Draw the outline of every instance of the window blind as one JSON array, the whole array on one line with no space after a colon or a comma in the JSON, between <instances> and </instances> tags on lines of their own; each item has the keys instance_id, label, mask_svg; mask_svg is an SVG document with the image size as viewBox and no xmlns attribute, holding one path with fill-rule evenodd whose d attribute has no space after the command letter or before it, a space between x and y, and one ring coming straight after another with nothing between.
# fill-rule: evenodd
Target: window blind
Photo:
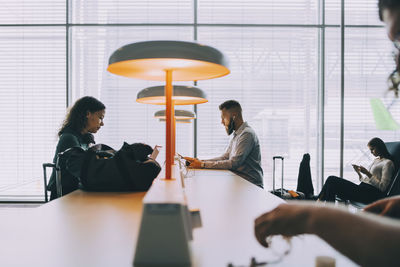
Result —
<instances>
[{"instance_id":1,"label":"window blind","mask_svg":"<svg viewBox=\"0 0 400 267\"><path fill-rule=\"evenodd\" d=\"M345 75L344 115L345 119L344 124L344 178L354 182L358 183L358 176L354 171L351 164L361 164L367 168L372 161L373 157L367 147L367 142L374 137L379 137L386 142L398 140L399 135L398 131L377 130L370 103L370 98L380 98L387 107L393 102L393 95L385 93L387 89L386 78L394 68L394 63L391 53L392 45L386 38L385 28L352 28L346 30ZM338 165L340 154L340 141L339 137L340 127L340 118L339 114L340 108L340 29L328 29L327 34L326 59L326 81L325 140L325 172L326 176L339 174ZM396 100L389 110L395 119L399 118L400 106L396 105Z\"/></svg>"},{"instance_id":2,"label":"window blind","mask_svg":"<svg viewBox=\"0 0 400 267\"><path fill-rule=\"evenodd\" d=\"M378 1L372 0L352 0L350 1L345 1L345 24L350 25L382 25L382 22L379 21L378 10L377 5ZM335 0L325 0L326 24L334 24L339 25L341 20L341 1Z\"/></svg>"},{"instance_id":3,"label":"window blind","mask_svg":"<svg viewBox=\"0 0 400 267\"><path fill-rule=\"evenodd\" d=\"M245 1L241 0L199 0L198 15L199 19L199 23L204 23L241 24L316 24L318 16L318 0L303 0L299 1L293 0L271 0L267 1L263 0L249 0Z\"/></svg>"},{"instance_id":4,"label":"window blind","mask_svg":"<svg viewBox=\"0 0 400 267\"><path fill-rule=\"evenodd\" d=\"M164 147L158 159L162 163L165 157L165 124L154 118L154 112L165 108L164 106L144 105L136 102L136 96L139 91L149 86L164 85L164 82L138 80L115 75L107 72L108 59L115 50L126 44L146 40L162 39L183 40L191 40L193 35L191 27L152 27L148 28L136 27L112 28L94 27L74 27L72 31L71 63L72 93L72 102L85 95L91 95L100 99L106 106L105 126L96 135L97 142L107 144L119 150L125 140L127 143L144 142L152 146L158 144ZM193 153L193 129L190 124L177 124L177 153L188 155ZM192 106L176 106L177 109L192 109ZM174 84L192 85L191 82L178 82Z\"/></svg>"},{"instance_id":5,"label":"window blind","mask_svg":"<svg viewBox=\"0 0 400 267\"><path fill-rule=\"evenodd\" d=\"M72 23L142 23L193 23L193 1L189 0L141 0L137 1L125 0L71 0L71 16L70 16Z\"/></svg>"},{"instance_id":6,"label":"window blind","mask_svg":"<svg viewBox=\"0 0 400 267\"><path fill-rule=\"evenodd\" d=\"M0 11L0 24L62 24L66 22L66 0L11 0L13 1L5 0L1 0L0 3L1 6Z\"/></svg>"},{"instance_id":7,"label":"window blind","mask_svg":"<svg viewBox=\"0 0 400 267\"><path fill-rule=\"evenodd\" d=\"M56 133L65 111L65 76L65 27L8 27L0 29L0 49L1 53L0 68L0 119L2 123L0 137L0 145L2 149L0 156L1 167L0 172L0 188L2 197L30 197L34 198L43 194L42 178L43 174L41 167L42 163L52 161L57 139ZM30 191L23 194L18 190L11 190L22 186L35 180Z\"/></svg>"},{"instance_id":8,"label":"window blind","mask_svg":"<svg viewBox=\"0 0 400 267\"><path fill-rule=\"evenodd\" d=\"M312 169L315 179L316 163L315 159L317 136L316 122L318 79L317 56L317 29L292 29L224 27L199 27L199 40L203 41L217 47L227 55L230 60L231 74L223 78L198 82L207 89L210 96L210 103L205 105L199 105L198 149L200 157L217 156L221 155L228 141L224 128L221 124L220 112L217 106L226 100L235 99L241 103L244 113L244 118L256 132L260 141L262 157L262 166L264 170L265 188L272 189L272 156L281 155L285 157L285 186L291 188L296 187L298 169L303 153L312 153Z\"/></svg>"},{"instance_id":9,"label":"window blind","mask_svg":"<svg viewBox=\"0 0 400 267\"><path fill-rule=\"evenodd\" d=\"M230 60L232 73L228 76L207 81L199 81L197 85L207 93L209 102L198 106L198 153L199 157L219 155L228 143L228 138L220 121L219 104L228 99L236 99L242 104L245 118L256 131L261 142L266 189L271 189L272 155L285 155L285 187L295 188L299 164L303 153L311 153L311 168L315 186L318 166L316 157L318 132L318 81L321 77L318 65L321 55L318 45L321 37L319 27L300 26L319 23L319 8L323 1L313 0L250 0L214 1L210 0L140 1L116 0L71 0L67 11L66 0L17 0L2 2L0 13L1 88L0 95L2 130L0 139L6 152L0 156L3 168L0 172L0 196L17 199L41 195L41 163L52 160L57 139L56 132L65 114L66 92L66 33L69 28L69 104L85 95L94 95L107 105L104 128L96 135L96 141L118 149L124 141L164 145L165 126L152 117L160 107L135 103L137 92L146 87L161 84L156 82L135 80L113 75L106 71L109 56L115 49L132 42L148 40L193 40L196 35L198 41L219 48ZM389 95L385 95L387 77L394 67L391 56L392 46L378 20L376 0L345 0L346 25L359 25L359 28L346 28L345 97L345 175L352 179L354 174L349 167L352 162L369 163L370 157L365 145L374 135L388 141L398 140L398 131L376 130L369 102L370 97L380 97L395 119L400 117L400 104ZM325 32L325 125L324 164L325 178L329 175L338 175L340 163L340 28L326 27ZM193 155L193 128L191 124L177 124L177 152L184 155ZM326 24L339 26L340 21L340 1L325 0ZM258 24L295 24L301 27L265 27ZM39 27L25 27L32 24L46 24ZM196 15L199 25L193 26ZM68 11L70 25L66 25ZM138 26L117 24L144 24ZM163 162L164 150L159 159ZM190 105L182 109L193 109Z\"/></svg>"}]
</instances>

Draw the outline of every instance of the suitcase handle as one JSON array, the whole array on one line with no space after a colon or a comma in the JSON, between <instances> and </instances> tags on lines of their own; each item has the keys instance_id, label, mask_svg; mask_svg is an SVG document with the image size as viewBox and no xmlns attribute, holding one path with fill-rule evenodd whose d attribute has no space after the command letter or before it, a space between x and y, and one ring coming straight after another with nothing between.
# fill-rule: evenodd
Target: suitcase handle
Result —
<instances>
[{"instance_id":1,"label":"suitcase handle","mask_svg":"<svg viewBox=\"0 0 400 267\"><path fill-rule=\"evenodd\" d=\"M284 173L284 157L282 156L273 156L273 192L275 192L275 160L278 159L282 160L282 171L281 176L282 174L281 181L281 197L283 194L283 183L284 177L283 179Z\"/></svg>"}]
</instances>

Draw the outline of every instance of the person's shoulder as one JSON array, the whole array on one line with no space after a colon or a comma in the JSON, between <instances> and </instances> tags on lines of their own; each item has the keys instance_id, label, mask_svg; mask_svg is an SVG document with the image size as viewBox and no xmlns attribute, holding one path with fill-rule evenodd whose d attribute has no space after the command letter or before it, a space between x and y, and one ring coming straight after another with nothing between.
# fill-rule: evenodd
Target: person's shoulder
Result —
<instances>
[{"instance_id":1,"label":"person's shoulder","mask_svg":"<svg viewBox=\"0 0 400 267\"><path fill-rule=\"evenodd\" d=\"M393 160L384 158L380 161L381 163L379 164L383 164L387 169L388 167L391 168L395 168L395 164L394 164Z\"/></svg>"},{"instance_id":2,"label":"person's shoulder","mask_svg":"<svg viewBox=\"0 0 400 267\"><path fill-rule=\"evenodd\" d=\"M256 135L256 134L253 128L248 124L247 123L242 132L242 134L249 134L257 136Z\"/></svg>"},{"instance_id":3,"label":"person's shoulder","mask_svg":"<svg viewBox=\"0 0 400 267\"><path fill-rule=\"evenodd\" d=\"M394 169L395 165L394 162L390 159L389 159L386 158L382 159L382 161L385 165L390 166L392 166Z\"/></svg>"},{"instance_id":4,"label":"person's shoulder","mask_svg":"<svg viewBox=\"0 0 400 267\"><path fill-rule=\"evenodd\" d=\"M78 146L80 146L80 143L78 137L72 133L65 132L60 135L57 147L60 152L65 150L71 147Z\"/></svg>"},{"instance_id":5,"label":"person's shoulder","mask_svg":"<svg viewBox=\"0 0 400 267\"><path fill-rule=\"evenodd\" d=\"M59 141L77 140L78 140L78 137L73 133L67 132L65 132L61 134L59 138Z\"/></svg>"}]
</instances>

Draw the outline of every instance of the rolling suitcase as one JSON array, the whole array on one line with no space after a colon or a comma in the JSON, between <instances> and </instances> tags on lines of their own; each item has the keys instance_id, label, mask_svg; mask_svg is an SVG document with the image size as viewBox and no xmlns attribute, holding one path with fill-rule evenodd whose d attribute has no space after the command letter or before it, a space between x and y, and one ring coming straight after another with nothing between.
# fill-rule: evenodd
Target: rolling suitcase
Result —
<instances>
[{"instance_id":1,"label":"rolling suitcase","mask_svg":"<svg viewBox=\"0 0 400 267\"><path fill-rule=\"evenodd\" d=\"M284 178L284 157L282 156L273 156L273 190L269 192L283 199L304 199L305 195L300 192L298 192L291 190L287 190L283 188ZM281 160L281 167L282 165L281 174L281 187L278 189L275 188L275 166L276 160Z\"/></svg>"}]
</instances>

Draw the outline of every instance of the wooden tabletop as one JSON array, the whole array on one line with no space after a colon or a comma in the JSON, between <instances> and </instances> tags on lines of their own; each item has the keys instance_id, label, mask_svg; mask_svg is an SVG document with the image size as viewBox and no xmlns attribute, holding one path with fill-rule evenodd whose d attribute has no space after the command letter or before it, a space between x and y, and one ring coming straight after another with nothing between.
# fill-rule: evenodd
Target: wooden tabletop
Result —
<instances>
[{"instance_id":1,"label":"wooden tabletop","mask_svg":"<svg viewBox=\"0 0 400 267\"><path fill-rule=\"evenodd\" d=\"M60 266L64 267L79 266L116 266L127 267L132 265L141 217L143 193L91 193L78 190L68 195L22 214L0 214L0 247L1 251L0 266ZM249 266L251 256L258 261L265 261L277 259L275 254L259 245L254 237L254 219L259 215L276 207L282 200L228 171L216 170L190 170L187 175L184 191L190 209L200 209L203 227L194 229L193 234L194 238L191 243L193 266L228 266L229 262L236 266ZM293 238L291 252L277 265L314 266L315 257L319 255L333 256L336 260L336 266L356 266L317 237L310 235Z\"/></svg>"}]
</instances>

